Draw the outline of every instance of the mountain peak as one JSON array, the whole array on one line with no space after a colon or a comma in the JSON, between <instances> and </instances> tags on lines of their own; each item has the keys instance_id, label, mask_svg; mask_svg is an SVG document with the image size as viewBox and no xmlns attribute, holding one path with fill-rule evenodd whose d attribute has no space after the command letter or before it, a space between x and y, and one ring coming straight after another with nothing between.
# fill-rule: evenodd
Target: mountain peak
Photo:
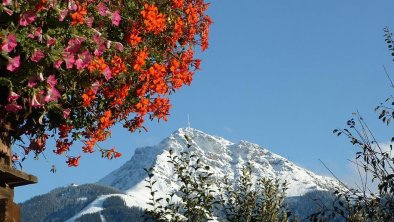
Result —
<instances>
[{"instance_id":1,"label":"mountain peak","mask_svg":"<svg viewBox=\"0 0 394 222\"><path fill-rule=\"evenodd\" d=\"M238 143L234 143L218 136L214 136L193 128L188 127L178 129L157 145L141 148L137 148L133 157L120 168L114 171L99 181L99 183L117 188L131 195L142 191L144 180L147 176L143 168L148 168L153 167L158 177L158 184L164 192L169 191L173 175L170 164L167 162L168 158L168 152L171 148L176 155L183 151L187 150L187 144L192 144L191 148L206 164L210 166L216 177L220 178L226 176L230 178L237 178L243 166L247 163L251 163L253 167L253 172L257 177L281 178L281 180L289 182L288 196L296 196L301 195L311 190L326 190L335 185L336 183L332 178L320 176L298 166L283 157L273 153L257 144L242 140Z\"/></svg>"}]
</instances>

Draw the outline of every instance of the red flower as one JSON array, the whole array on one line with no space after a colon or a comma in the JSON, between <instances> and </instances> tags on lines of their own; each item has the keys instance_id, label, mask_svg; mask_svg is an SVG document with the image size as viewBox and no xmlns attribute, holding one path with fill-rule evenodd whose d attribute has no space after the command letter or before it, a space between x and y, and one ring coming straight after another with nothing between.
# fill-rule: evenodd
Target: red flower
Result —
<instances>
[{"instance_id":1,"label":"red flower","mask_svg":"<svg viewBox=\"0 0 394 222\"><path fill-rule=\"evenodd\" d=\"M69 167L75 167L79 165L79 161L81 157L82 156L77 156L79 157L68 157L68 160L65 162L67 163Z\"/></svg>"}]
</instances>

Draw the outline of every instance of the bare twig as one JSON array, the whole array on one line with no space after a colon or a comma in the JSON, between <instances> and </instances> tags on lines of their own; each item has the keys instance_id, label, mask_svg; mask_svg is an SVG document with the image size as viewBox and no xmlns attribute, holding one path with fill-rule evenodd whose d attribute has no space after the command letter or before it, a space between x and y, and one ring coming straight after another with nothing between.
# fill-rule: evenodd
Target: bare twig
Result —
<instances>
[{"instance_id":1,"label":"bare twig","mask_svg":"<svg viewBox=\"0 0 394 222\"><path fill-rule=\"evenodd\" d=\"M347 189L350 190L350 188L339 179L326 165L321 159L318 159L322 164L331 174L339 183Z\"/></svg>"},{"instance_id":2,"label":"bare twig","mask_svg":"<svg viewBox=\"0 0 394 222\"><path fill-rule=\"evenodd\" d=\"M386 67L383 65L383 68L386 74L386 75L388 78L390 82L392 88L394 88L394 84L391 78L390 77L390 76L387 71Z\"/></svg>"}]
</instances>

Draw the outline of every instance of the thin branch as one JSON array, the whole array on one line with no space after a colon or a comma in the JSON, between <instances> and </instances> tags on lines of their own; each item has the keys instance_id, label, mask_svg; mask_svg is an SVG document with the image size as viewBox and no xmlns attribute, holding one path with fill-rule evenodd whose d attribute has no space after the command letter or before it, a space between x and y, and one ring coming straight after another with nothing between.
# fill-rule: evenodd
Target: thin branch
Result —
<instances>
[{"instance_id":1,"label":"thin branch","mask_svg":"<svg viewBox=\"0 0 394 222\"><path fill-rule=\"evenodd\" d=\"M390 82L392 88L394 88L394 84L391 78L390 77L390 76L387 71L386 67L383 65L383 68L386 74L386 75L388 78Z\"/></svg>"},{"instance_id":2,"label":"thin branch","mask_svg":"<svg viewBox=\"0 0 394 222\"><path fill-rule=\"evenodd\" d=\"M326 165L321 159L318 159L322 164L331 174L339 183L347 189L350 190L350 188L339 179Z\"/></svg>"}]
</instances>

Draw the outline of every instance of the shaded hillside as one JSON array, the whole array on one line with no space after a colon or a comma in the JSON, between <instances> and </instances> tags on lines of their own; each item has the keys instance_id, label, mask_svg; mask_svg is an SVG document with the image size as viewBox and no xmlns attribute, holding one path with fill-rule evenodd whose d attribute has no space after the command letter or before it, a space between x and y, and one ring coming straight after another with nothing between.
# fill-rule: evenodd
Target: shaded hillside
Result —
<instances>
[{"instance_id":1,"label":"shaded hillside","mask_svg":"<svg viewBox=\"0 0 394 222\"><path fill-rule=\"evenodd\" d=\"M46 194L35 197L21 204L21 212L22 222L62 222L71 217L83 209L91 202L101 195L114 194L121 194L122 192L113 188L96 184L84 184L86 185L74 186L69 186L55 189Z\"/></svg>"}]
</instances>

